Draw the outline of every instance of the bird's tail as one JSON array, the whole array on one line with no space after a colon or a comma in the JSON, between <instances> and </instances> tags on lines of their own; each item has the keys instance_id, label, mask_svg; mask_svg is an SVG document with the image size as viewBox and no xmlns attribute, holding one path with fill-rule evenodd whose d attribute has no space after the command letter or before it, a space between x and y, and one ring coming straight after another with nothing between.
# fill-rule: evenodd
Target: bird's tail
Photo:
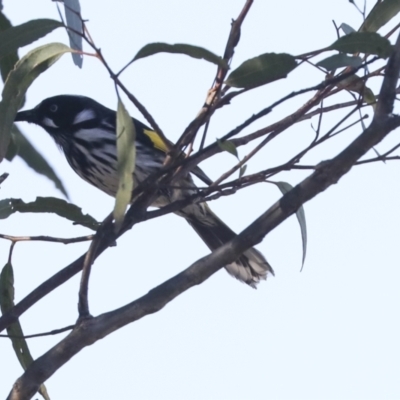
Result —
<instances>
[{"instance_id":1,"label":"bird's tail","mask_svg":"<svg viewBox=\"0 0 400 400\"><path fill-rule=\"evenodd\" d=\"M203 204L194 206L201 208L201 216L198 208L194 214L192 209L190 213L185 212L183 216L204 242L211 250L215 250L237 236L226 224L215 215L207 205ZM274 274L273 270L262 254L254 248L249 248L234 262L224 267L232 276L256 289L256 286L260 280L265 280L268 274Z\"/></svg>"}]
</instances>

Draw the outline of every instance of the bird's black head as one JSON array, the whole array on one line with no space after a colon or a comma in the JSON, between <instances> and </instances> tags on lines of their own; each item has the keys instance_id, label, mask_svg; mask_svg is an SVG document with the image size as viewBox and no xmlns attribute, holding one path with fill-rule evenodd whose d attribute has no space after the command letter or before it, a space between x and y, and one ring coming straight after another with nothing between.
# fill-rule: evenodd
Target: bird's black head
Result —
<instances>
[{"instance_id":1,"label":"bird's black head","mask_svg":"<svg viewBox=\"0 0 400 400\"><path fill-rule=\"evenodd\" d=\"M33 109L17 113L15 121L24 121L37 124L53 135L58 131L72 131L84 127L89 127L96 124L100 117L112 112L95 101L87 97L70 95L61 95L45 99Z\"/></svg>"}]
</instances>

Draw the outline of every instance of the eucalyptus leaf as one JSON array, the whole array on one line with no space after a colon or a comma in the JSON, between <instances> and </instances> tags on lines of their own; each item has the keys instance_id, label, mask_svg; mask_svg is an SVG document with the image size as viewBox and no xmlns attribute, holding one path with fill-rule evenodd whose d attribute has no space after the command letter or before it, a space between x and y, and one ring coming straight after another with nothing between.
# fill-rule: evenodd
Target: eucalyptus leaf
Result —
<instances>
[{"instance_id":1,"label":"eucalyptus leaf","mask_svg":"<svg viewBox=\"0 0 400 400\"><path fill-rule=\"evenodd\" d=\"M63 0L64 4L66 20L67 30L69 36L70 42L70 47L75 50L78 50L78 52L73 52L72 57L75 64L81 69L83 62L83 58L82 54L77 53L82 52L83 48L82 40L83 32L83 24L81 16L81 9L80 5L79 0Z\"/></svg>"},{"instance_id":2,"label":"eucalyptus leaf","mask_svg":"<svg viewBox=\"0 0 400 400\"><path fill-rule=\"evenodd\" d=\"M239 178L243 177L244 173L245 174L247 167L246 163L245 165L242 166L239 171Z\"/></svg>"},{"instance_id":3,"label":"eucalyptus leaf","mask_svg":"<svg viewBox=\"0 0 400 400\"><path fill-rule=\"evenodd\" d=\"M18 50L18 48L25 46L43 37L55 29L63 26L63 24L58 21L49 19L38 19L36 20L32 20L17 26L9 28L0 32L0 58Z\"/></svg>"},{"instance_id":4,"label":"eucalyptus leaf","mask_svg":"<svg viewBox=\"0 0 400 400\"><path fill-rule=\"evenodd\" d=\"M225 151L231 154L237 158L238 158L238 154L237 149L234 143L228 140L221 141L220 139L217 139L218 146L222 149L221 150Z\"/></svg>"},{"instance_id":5,"label":"eucalyptus leaf","mask_svg":"<svg viewBox=\"0 0 400 400\"><path fill-rule=\"evenodd\" d=\"M18 60L19 59L17 51L16 50L1 58L0 59L0 70L3 81L5 81L9 73L14 67ZM0 35L3 31L7 30L12 27L12 25L5 15L1 12L0 13Z\"/></svg>"},{"instance_id":6,"label":"eucalyptus leaf","mask_svg":"<svg viewBox=\"0 0 400 400\"><path fill-rule=\"evenodd\" d=\"M365 32L365 31L372 32L376 32L383 26L399 13L400 9L400 0L384 0L375 4L375 5L365 20L360 29L360 31Z\"/></svg>"},{"instance_id":7,"label":"eucalyptus leaf","mask_svg":"<svg viewBox=\"0 0 400 400\"><path fill-rule=\"evenodd\" d=\"M302 265L301 269L303 268L306 256L307 244L307 232L305 214L303 205L297 210L296 214L300 227L301 231L302 243L303 250ZM280 181L278 182L271 182L273 183L279 188L283 195L287 193L293 189L293 186L286 182Z\"/></svg>"},{"instance_id":8,"label":"eucalyptus leaf","mask_svg":"<svg viewBox=\"0 0 400 400\"><path fill-rule=\"evenodd\" d=\"M219 66L226 69L229 68L225 60L206 49L201 47L192 45L184 44L171 44L158 42L156 43L151 43L146 45L142 48L138 52L133 59L132 62L158 53L169 53L186 55L198 59L203 59Z\"/></svg>"},{"instance_id":9,"label":"eucalyptus leaf","mask_svg":"<svg viewBox=\"0 0 400 400\"><path fill-rule=\"evenodd\" d=\"M72 51L70 48L60 43L52 43L36 48L23 57L20 61L18 61L15 67L8 76L2 92L2 100L0 103L0 163L3 159L7 150L10 138L11 130L16 114L20 107L27 89L38 76L58 60L64 53Z\"/></svg>"},{"instance_id":10,"label":"eucalyptus leaf","mask_svg":"<svg viewBox=\"0 0 400 400\"><path fill-rule=\"evenodd\" d=\"M9 148L13 145L16 147L17 155L32 169L37 173L46 177L52 181L55 185L58 190L60 190L67 199L69 198L67 191L63 183L54 170L49 164L40 152L39 153L36 149L22 133L15 124L11 129L12 135ZM8 156L5 157L9 160Z\"/></svg>"},{"instance_id":11,"label":"eucalyptus leaf","mask_svg":"<svg viewBox=\"0 0 400 400\"><path fill-rule=\"evenodd\" d=\"M338 83L337 86L344 89L357 93L363 96L364 100L367 104L375 104L376 100L375 96L371 89L365 85L365 81L356 75L351 75Z\"/></svg>"},{"instance_id":12,"label":"eucalyptus leaf","mask_svg":"<svg viewBox=\"0 0 400 400\"><path fill-rule=\"evenodd\" d=\"M14 158L18 153L19 147L18 149L18 144L16 140L15 134L12 131L11 133L10 139L7 151L5 157L8 161L12 161ZM12 130L13 130L14 126L13 126Z\"/></svg>"},{"instance_id":13,"label":"eucalyptus leaf","mask_svg":"<svg viewBox=\"0 0 400 400\"><path fill-rule=\"evenodd\" d=\"M73 204L61 199L50 197L37 197L35 201L26 203L20 199L11 198L0 200L0 219L5 219L16 212L27 213L53 213L59 216L67 219L75 223L86 227L93 230L96 230L100 224L94 218L87 214L83 214L81 208Z\"/></svg>"},{"instance_id":14,"label":"eucalyptus leaf","mask_svg":"<svg viewBox=\"0 0 400 400\"><path fill-rule=\"evenodd\" d=\"M326 70L331 71L339 68L348 67L359 67L362 63L362 58L355 56L349 56L345 54L341 53L329 57L317 63L316 65L326 69Z\"/></svg>"},{"instance_id":15,"label":"eucalyptus leaf","mask_svg":"<svg viewBox=\"0 0 400 400\"><path fill-rule=\"evenodd\" d=\"M231 72L225 83L229 86L243 88L254 88L286 77L288 73L295 69L298 65L294 57L289 54L283 53L278 54L274 53L267 53L248 60L243 63L236 69Z\"/></svg>"},{"instance_id":16,"label":"eucalyptus leaf","mask_svg":"<svg viewBox=\"0 0 400 400\"><path fill-rule=\"evenodd\" d=\"M116 130L117 132L117 145L118 167L119 184L114 209L115 228L117 232L122 225L127 207L130 203L134 184L134 179L133 175L135 167L136 153L135 141L136 133L133 121L126 109L121 100L119 98L118 102Z\"/></svg>"},{"instance_id":17,"label":"eucalyptus leaf","mask_svg":"<svg viewBox=\"0 0 400 400\"><path fill-rule=\"evenodd\" d=\"M14 351L20 364L25 371L34 360L31 354L27 343L23 336L24 334L20 322L17 321L7 327L7 333L10 337ZM0 307L2 314L3 314L10 310L14 305L14 278L13 269L11 263L7 263L3 268L0 274ZM42 384L39 389L39 392L45 400L50 400L46 387Z\"/></svg>"},{"instance_id":18,"label":"eucalyptus leaf","mask_svg":"<svg viewBox=\"0 0 400 400\"><path fill-rule=\"evenodd\" d=\"M357 31L349 25L345 23L342 23L339 28L343 29L342 30L346 35L352 33Z\"/></svg>"},{"instance_id":19,"label":"eucalyptus leaf","mask_svg":"<svg viewBox=\"0 0 400 400\"><path fill-rule=\"evenodd\" d=\"M393 53L393 47L387 39L374 32L354 32L356 33L351 33L340 38L331 45L329 49L351 54L360 53L377 55L382 58L387 58Z\"/></svg>"}]
</instances>

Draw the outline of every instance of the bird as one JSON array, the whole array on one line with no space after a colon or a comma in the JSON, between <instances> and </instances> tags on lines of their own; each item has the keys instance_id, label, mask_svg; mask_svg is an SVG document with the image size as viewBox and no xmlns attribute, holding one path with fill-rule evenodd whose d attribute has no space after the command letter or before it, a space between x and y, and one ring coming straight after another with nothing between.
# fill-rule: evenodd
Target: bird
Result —
<instances>
[{"instance_id":1,"label":"bird","mask_svg":"<svg viewBox=\"0 0 400 400\"><path fill-rule=\"evenodd\" d=\"M45 99L33 109L17 112L15 122L25 121L40 126L51 136L62 151L73 170L83 179L109 195L116 197L119 181L117 169L116 126L116 112L88 97L77 95L59 95ZM134 173L134 185L136 186L162 167L168 152L168 143L155 131L136 119L132 118L135 128L136 163ZM214 213L206 203L191 204L176 212L187 221L212 252L233 238L237 235ZM273 269L262 254L256 248L249 248L237 260L225 266L229 274L255 289L259 282L274 274ZM162 207L196 192L196 187L191 174L198 175L201 170L197 167L175 182L173 188L158 190L156 200L151 204L155 207ZM178 190L181 186L185 190Z\"/></svg>"}]
</instances>

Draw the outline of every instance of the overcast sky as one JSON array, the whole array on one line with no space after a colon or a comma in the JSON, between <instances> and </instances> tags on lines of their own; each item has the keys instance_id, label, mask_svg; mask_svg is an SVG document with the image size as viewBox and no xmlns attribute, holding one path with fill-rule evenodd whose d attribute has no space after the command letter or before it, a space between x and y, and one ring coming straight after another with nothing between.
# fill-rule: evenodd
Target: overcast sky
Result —
<instances>
[{"instance_id":1,"label":"overcast sky","mask_svg":"<svg viewBox=\"0 0 400 400\"><path fill-rule=\"evenodd\" d=\"M353 399L400 399L399 290L400 162L356 167L336 185L305 205L308 233L307 260L301 273L301 234L294 216L277 228L259 246L277 274L254 290L234 280L222 269L201 286L191 289L159 312L124 328L82 351L45 383L52 399L257 399ZM145 43L158 42L197 44L221 55L233 18L237 17L245 0L161 1L81 0L82 12L92 36L115 72L128 62ZM208 249L184 221L172 214L136 226L95 262L90 284L90 303L93 316L129 303L208 253ZM295 55L325 47L337 39L332 20L358 28L363 19L348 0L256 1L243 26L241 41L232 64L234 68L248 58L267 52L285 52ZM169 138L174 141L200 109L215 74L214 65L178 55L159 55L137 62L122 75L123 82L145 104ZM98 60L85 56L82 70L74 67L68 54L33 83L27 94L26 108L31 108L43 99L57 94L79 94L88 96L114 109L117 103L112 81ZM65 245L33 242L16 244L13 260L17 301L85 251L88 244ZM286 79L251 92L219 112L210 126L209 142L228 132L249 116L292 91L319 83L325 77L308 66L301 66ZM18 125L47 158L64 181L73 202L98 219L103 219L112 209L114 200L76 177L47 133L33 125ZM77 316L77 298L79 275L42 300L20 318L26 335L56 329L75 323ZM280 193L274 185L261 184L211 203L213 210L236 231L242 230L279 198ZM11 174L1 187L1 198L12 197L30 201L39 196L62 196L51 182L27 169L23 161L3 162L0 172ZM54 216L24 214L2 220L0 232L17 235L47 235L73 237L90 232ZM314 134L309 121L296 125L248 164L248 173L279 164L310 140ZM54 1L4 0L4 12L15 25L37 18L59 18ZM4 398L22 370L7 339L0 339L1 364L0 397ZM336 155L350 139L361 133L359 126L306 158L303 163L315 163ZM306 95L286 103L248 129L248 133L278 120L307 100ZM227 153L201 165L213 179L235 164L235 159ZM58 336L29 340L33 357L39 357L62 338ZM21 56L34 46L55 41L67 42L66 32L59 30L19 52ZM290 172L276 178L296 185L308 172ZM399 132L394 132L388 140L377 147L383 151L399 141ZM0 241L1 265L7 261L9 242ZM340 113L325 118L321 128L328 131ZM143 120L136 109L125 101L132 115ZM352 100L346 95L338 100ZM368 1L369 8L376 2Z\"/></svg>"}]
</instances>

